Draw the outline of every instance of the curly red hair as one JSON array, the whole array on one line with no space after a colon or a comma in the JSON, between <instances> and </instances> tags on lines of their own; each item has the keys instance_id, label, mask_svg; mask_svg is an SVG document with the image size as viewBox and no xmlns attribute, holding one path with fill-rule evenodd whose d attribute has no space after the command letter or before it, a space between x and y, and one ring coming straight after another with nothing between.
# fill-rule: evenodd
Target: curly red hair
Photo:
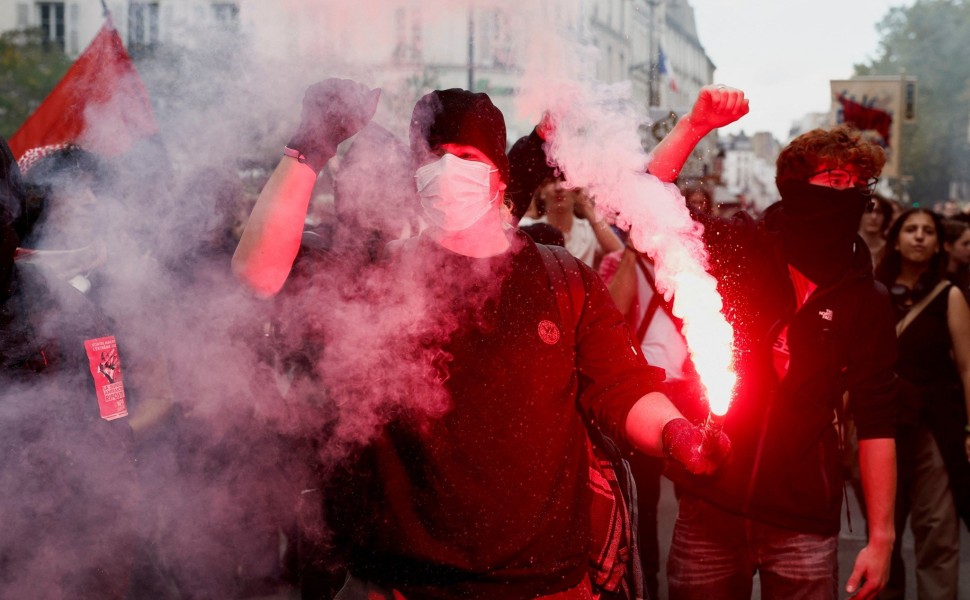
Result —
<instances>
[{"instance_id":1,"label":"curly red hair","mask_svg":"<svg viewBox=\"0 0 970 600\"><path fill-rule=\"evenodd\" d=\"M852 165L861 180L878 176L886 161L886 154L883 148L876 143L864 137L859 130L845 125L841 125L831 129L814 129L795 138L779 155L777 160L776 181L792 180L806 181L821 169L821 165L825 164L833 168L841 168Z\"/></svg>"}]
</instances>

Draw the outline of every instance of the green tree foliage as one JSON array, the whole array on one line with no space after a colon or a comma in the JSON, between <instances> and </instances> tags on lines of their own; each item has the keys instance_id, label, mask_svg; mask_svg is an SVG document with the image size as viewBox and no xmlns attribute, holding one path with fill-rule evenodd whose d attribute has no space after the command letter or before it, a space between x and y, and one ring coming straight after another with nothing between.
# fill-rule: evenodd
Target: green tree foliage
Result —
<instances>
[{"instance_id":1,"label":"green tree foliage","mask_svg":"<svg viewBox=\"0 0 970 600\"><path fill-rule=\"evenodd\" d=\"M969 182L970 176L970 60L966 60L970 38L970 0L918 0L909 8L893 7L877 28L881 35L880 56L869 64L856 65L856 75L897 75L902 72L918 77L917 123L903 128L904 145L901 157L903 173L914 178L909 188L910 199L925 206L948 198L950 182Z\"/></svg>"},{"instance_id":2,"label":"green tree foliage","mask_svg":"<svg viewBox=\"0 0 970 600\"><path fill-rule=\"evenodd\" d=\"M45 43L41 29L21 29L8 31L0 35L0 134L7 139L16 132L30 114L51 91L72 63L61 49L53 44Z\"/></svg>"}]
</instances>

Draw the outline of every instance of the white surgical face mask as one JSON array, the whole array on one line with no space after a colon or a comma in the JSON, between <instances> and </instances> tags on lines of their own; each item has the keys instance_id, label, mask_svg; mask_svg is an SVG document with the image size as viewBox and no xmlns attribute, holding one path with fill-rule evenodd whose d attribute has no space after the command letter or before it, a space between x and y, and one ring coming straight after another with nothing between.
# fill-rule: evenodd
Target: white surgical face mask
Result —
<instances>
[{"instance_id":1,"label":"white surgical face mask","mask_svg":"<svg viewBox=\"0 0 970 600\"><path fill-rule=\"evenodd\" d=\"M479 161L462 159L450 154L445 154L440 159L418 169L415 176L418 192L424 212L430 223L446 231L460 231L470 227L485 215L491 206L494 196L490 197L490 174L495 169L489 169L488 165Z\"/></svg>"}]
</instances>

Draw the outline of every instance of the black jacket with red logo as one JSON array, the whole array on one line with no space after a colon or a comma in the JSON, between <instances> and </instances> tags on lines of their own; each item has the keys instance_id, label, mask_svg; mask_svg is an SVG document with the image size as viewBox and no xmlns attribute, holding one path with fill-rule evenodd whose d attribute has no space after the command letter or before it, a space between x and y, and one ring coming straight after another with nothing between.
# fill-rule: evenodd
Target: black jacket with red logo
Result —
<instances>
[{"instance_id":1,"label":"black jacket with red logo","mask_svg":"<svg viewBox=\"0 0 970 600\"><path fill-rule=\"evenodd\" d=\"M806 533L833 534L839 531L843 487L840 437L835 424L845 390L850 394L849 408L856 424L859 439L890 438L894 435L896 407L896 381L892 369L897 354L894 321L885 287L873 281L870 256L861 238L857 242L853 268L834 284L814 291L798 311L788 267L782 255L776 211L769 210L764 220L756 221L743 214L731 220L704 219L705 238L711 253L711 269L724 300L725 314L735 329L735 362L739 378L737 392L723 426L733 443L733 457L714 478L678 477L681 490L700 497L724 509L772 525ZM779 380L773 361L773 345L786 326L790 362L787 374Z\"/></svg>"},{"instance_id":2,"label":"black jacket with red logo","mask_svg":"<svg viewBox=\"0 0 970 600\"><path fill-rule=\"evenodd\" d=\"M565 342L557 303L540 252L524 234L514 235L513 250L498 257L480 259L457 255L422 237L399 251L394 281L416 283L408 297L422 296L426 313L400 334L423 337L423 355L398 357L425 372L435 385L413 388L415 406L437 391L444 395L441 415L416 414L411 407L388 425L340 488L330 516L340 543L348 546L350 571L359 578L400 590L407 597L531 598L575 587L588 571L590 502L585 427L579 411L586 411L605 431L621 440L628 410L645 394L659 388L659 370L648 367L598 276L583 264L579 266L586 287L586 303L577 327L574 347Z\"/></svg>"}]
</instances>

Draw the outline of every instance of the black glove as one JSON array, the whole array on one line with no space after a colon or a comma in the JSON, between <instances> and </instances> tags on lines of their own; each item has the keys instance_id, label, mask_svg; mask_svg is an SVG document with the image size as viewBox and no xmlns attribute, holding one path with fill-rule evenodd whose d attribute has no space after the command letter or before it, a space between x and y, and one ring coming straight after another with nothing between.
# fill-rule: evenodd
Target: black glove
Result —
<instances>
[{"instance_id":1,"label":"black glove","mask_svg":"<svg viewBox=\"0 0 970 600\"><path fill-rule=\"evenodd\" d=\"M309 165L318 174L327 162L334 156L338 145L358 132L369 122L375 113L380 95L380 89L372 89L351 80L331 78L317 83L307 88L303 100L301 120L298 130L286 146L303 154L302 161Z\"/></svg>"},{"instance_id":2,"label":"black glove","mask_svg":"<svg viewBox=\"0 0 970 600\"><path fill-rule=\"evenodd\" d=\"M689 472L696 475L709 475L715 472L727 459L730 453L731 444L729 438L719 429L709 429L699 425L693 425L684 418L670 420L664 427L662 433L663 449L665 456L679 463Z\"/></svg>"}]
</instances>

